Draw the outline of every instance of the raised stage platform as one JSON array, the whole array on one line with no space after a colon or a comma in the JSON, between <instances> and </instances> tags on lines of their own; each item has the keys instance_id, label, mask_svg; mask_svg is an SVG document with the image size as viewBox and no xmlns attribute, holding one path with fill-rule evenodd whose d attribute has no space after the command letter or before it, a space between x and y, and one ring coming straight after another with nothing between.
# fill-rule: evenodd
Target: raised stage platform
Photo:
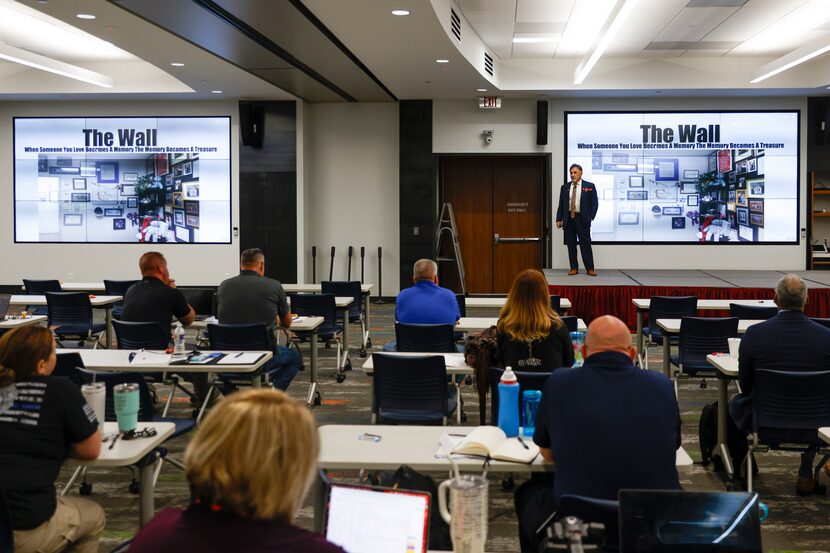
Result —
<instances>
[{"instance_id":1,"label":"raised stage platform","mask_svg":"<svg viewBox=\"0 0 830 553\"><path fill-rule=\"evenodd\" d=\"M567 269L546 269L544 272L552 293L570 299L573 305L571 313L579 316L588 322L603 314L613 314L625 321L632 330L636 328L636 313L631 300L635 298L646 298L656 295L678 296L695 295L702 299L772 299L774 286L787 271L695 270L669 270L655 269L633 270L598 270L598 277L589 277L582 269L577 276L567 276ZM812 317L830 317L830 271L791 271L804 279L808 286L808 302L805 312ZM707 316L716 316L717 312L707 312Z\"/></svg>"}]
</instances>

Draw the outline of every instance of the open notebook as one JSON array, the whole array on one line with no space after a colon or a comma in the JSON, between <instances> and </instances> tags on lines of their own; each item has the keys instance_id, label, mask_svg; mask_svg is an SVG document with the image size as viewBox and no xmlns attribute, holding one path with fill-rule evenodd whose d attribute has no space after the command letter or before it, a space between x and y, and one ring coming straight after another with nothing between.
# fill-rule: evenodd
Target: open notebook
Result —
<instances>
[{"instance_id":1,"label":"open notebook","mask_svg":"<svg viewBox=\"0 0 830 553\"><path fill-rule=\"evenodd\" d=\"M445 434L442 438L442 444L451 444L451 451L453 455L459 454L469 456L487 458L504 461L530 464L539 455L539 447L529 438L516 437L508 438L501 429L495 426L479 426L465 437L456 437ZM448 443L444 438L456 439Z\"/></svg>"}]
</instances>

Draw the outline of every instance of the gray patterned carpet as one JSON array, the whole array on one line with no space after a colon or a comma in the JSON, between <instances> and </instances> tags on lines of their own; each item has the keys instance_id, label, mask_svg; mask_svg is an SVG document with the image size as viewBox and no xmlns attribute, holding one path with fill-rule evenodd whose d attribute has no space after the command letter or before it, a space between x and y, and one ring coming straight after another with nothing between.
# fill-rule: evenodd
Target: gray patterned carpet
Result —
<instances>
[{"instance_id":1,"label":"gray patterned carpet","mask_svg":"<svg viewBox=\"0 0 830 553\"><path fill-rule=\"evenodd\" d=\"M830 499L823 497L800 498L794 494L795 474L798 464L797 454L767 453L758 458L762 470L755 487L769 508L770 515L763 525L763 541L765 551L830 551ZM368 378L358 369L363 362L357 353L360 332L354 330L351 334L354 369L342 385L334 381L334 349L320 349L321 370L320 375L325 403L313 410L319 424L336 423L369 424L370 388ZM131 537L136 532L138 516L138 497L128 492L130 473L125 469L90 471L94 499L104 506L108 519L101 551L108 551L117 544ZM500 475L493 475L490 493L490 518L487 552L515 552L519 550L511 493L500 490ZM702 406L716 399L715 381L710 381L707 389L701 389L697 381L682 381L679 392L683 431L683 445L694 459L700 460L698 444L698 421ZM187 506L189 498L188 489L182 473L170 465L164 465L156 489L156 509ZM689 470L681 472L681 483L686 490L724 490L720 476L697 464ZM383 345L393 334L393 305L373 305L371 336L375 350ZM298 399L304 399L308 385L308 372L300 372L288 392ZM466 425L478 425L478 417L473 390L468 387L463 393L466 400L469 419ZM189 437L185 436L168 443L171 454L180 459ZM191 410L185 398L176 396L173 416L187 416ZM310 529L312 520L312 511L308 500L299 517L298 524ZM650 367L659 367L661 351L655 347L649 351ZM335 478L356 479L357 473L334 473ZM71 470L63 468L59 482L66 482ZM496 311L479 310L480 316L497 315ZM166 398L167 388L159 389L162 401ZM78 494L77 486L69 493ZM303 351L307 358L307 345Z\"/></svg>"}]
</instances>

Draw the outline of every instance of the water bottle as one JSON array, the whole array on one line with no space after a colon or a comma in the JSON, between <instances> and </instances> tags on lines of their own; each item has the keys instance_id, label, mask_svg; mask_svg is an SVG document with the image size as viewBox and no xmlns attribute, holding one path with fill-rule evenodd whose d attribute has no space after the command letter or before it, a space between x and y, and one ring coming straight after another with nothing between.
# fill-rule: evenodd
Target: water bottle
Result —
<instances>
[{"instance_id":1,"label":"water bottle","mask_svg":"<svg viewBox=\"0 0 830 553\"><path fill-rule=\"evenodd\" d=\"M535 426L536 416L541 399L542 393L538 390L525 390L522 395L523 400L522 405L522 432L524 436L532 438L535 432Z\"/></svg>"},{"instance_id":2,"label":"water bottle","mask_svg":"<svg viewBox=\"0 0 830 553\"><path fill-rule=\"evenodd\" d=\"M186 354L185 339L185 331L182 326L180 322L177 322L173 333L174 343L174 356L183 356Z\"/></svg>"},{"instance_id":3,"label":"water bottle","mask_svg":"<svg viewBox=\"0 0 830 553\"><path fill-rule=\"evenodd\" d=\"M520 386L512 369L508 366L503 373L498 386L499 401L498 420L498 426L505 433L507 437L514 437L518 436L519 426L519 402Z\"/></svg>"}]
</instances>

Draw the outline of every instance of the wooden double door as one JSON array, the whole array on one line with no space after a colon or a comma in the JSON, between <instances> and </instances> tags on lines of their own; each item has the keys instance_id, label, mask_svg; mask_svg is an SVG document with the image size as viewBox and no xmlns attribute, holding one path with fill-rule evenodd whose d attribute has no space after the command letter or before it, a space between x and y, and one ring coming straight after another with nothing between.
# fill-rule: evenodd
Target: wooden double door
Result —
<instances>
[{"instance_id":1,"label":"wooden double door","mask_svg":"<svg viewBox=\"0 0 830 553\"><path fill-rule=\"evenodd\" d=\"M440 200L452 204L458 229L460 247L465 267L467 292L475 294L507 293L517 273L528 268L542 269L548 229L546 223L546 197L547 167L550 161L547 155L507 156L443 156L440 161ZM454 268L444 262L439 277L443 285L461 291Z\"/></svg>"}]
</instances>

